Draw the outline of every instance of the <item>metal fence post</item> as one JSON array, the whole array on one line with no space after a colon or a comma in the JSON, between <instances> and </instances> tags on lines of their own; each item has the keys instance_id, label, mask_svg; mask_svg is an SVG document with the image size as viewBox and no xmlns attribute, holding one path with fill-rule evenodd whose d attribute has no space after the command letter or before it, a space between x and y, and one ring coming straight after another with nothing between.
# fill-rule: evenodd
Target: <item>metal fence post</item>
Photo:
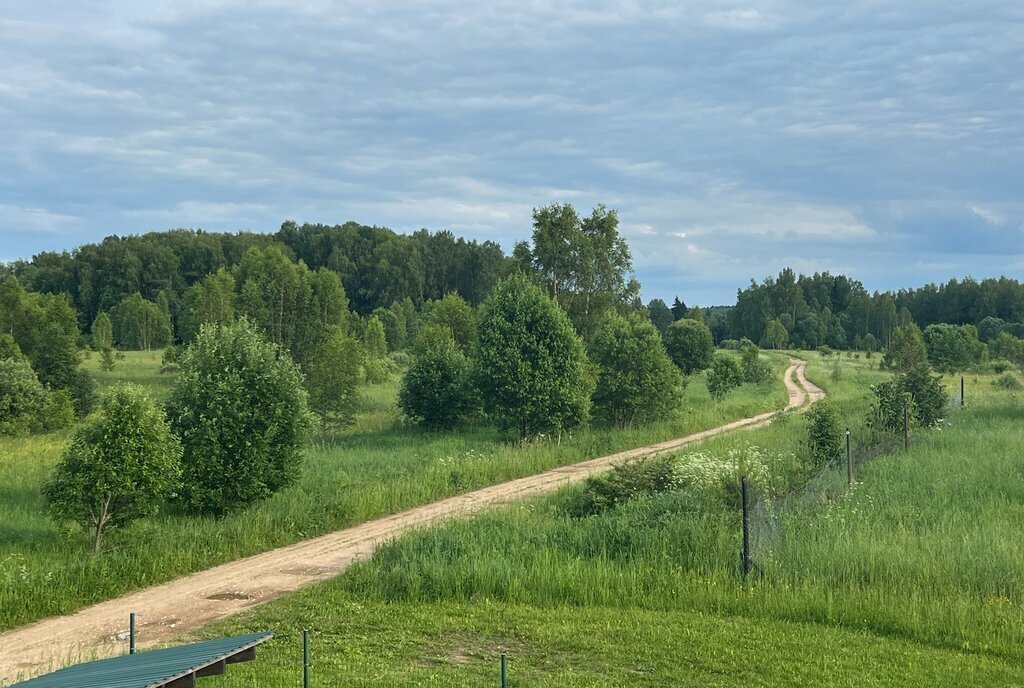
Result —
<instances>
[{"instance_id":1,"label":"metal fence post","mask_svg":"<svg viewBox=\"0 0 1024 688\"><path fill-rule=\"evenodd\" d=\"M961 376L960 385L960 404L963 408L965 404L964 380L964 376Z\"/></svg>"},{"instance_id":2,"label":"metal fence post","mask_svg":"<svg viewBox=\"0 0 1024 688\"><path fill-rule=\"evenodd\" d=\"M848 483L851 487L854 482L853 464L852 460L851 441L851 432L848 427L845 432L846 444L847 471L848 473Z\"/></svg>"},{"instance_id":3,"label":"metal fence post","mask_svg":"<svg viewBox=\"0 0 1024 688\"><path fill-rule=\"evenodd\" d=\"M745 578L749 574L751 567L750 540L750 522L749 507L748 484L747 476L743 475L741 479L742 511L742 571Z\"/></svg>"},{"instance_id":4,"label":"metal fence post","mask_svg":"<svg viewBox=\"0 0 1024 688\"><path fill-rule=\"evenodd\" d=\"M310 683L309 680L309 631L306 629L303 630L303 688L309 688Z\"/></svg>"},{"instance_id":5,"label":"metal fence post","mask_svg":"<svg viewBox=\"0 0 1024 688\"><path fill-rule=\"evenodd\" d=\"M131 611L130 615L129 644L129 654L132 655L136 653L136 614Z\"/></svg>"},{"instance_id":6,"label":"metal fence post","mask_svg":"<svg viewBox=\"0 0 1024 688\"><path fill-rule=\"evenodd\" d=\"M503 652L500 656L500 664L501 684L501 688L507 688L507 654Z\"/></svg>"}]
</instances>

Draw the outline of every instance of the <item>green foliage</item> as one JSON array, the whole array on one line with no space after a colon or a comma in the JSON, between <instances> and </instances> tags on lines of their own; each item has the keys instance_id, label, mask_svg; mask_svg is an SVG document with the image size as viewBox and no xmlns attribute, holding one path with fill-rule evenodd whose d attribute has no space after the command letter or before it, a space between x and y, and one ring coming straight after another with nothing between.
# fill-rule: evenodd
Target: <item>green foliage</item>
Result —
<instances>
[{"instance_id":1,"label":"green foliage","mask_svg":"<svg viewBox=\"0 0 1024 688\"><path fill-rule=\"evenodd\" d=\"M373 316L379 318L383 326L387 343L387 347L390 352L398 351L405 348L407 341L407 331L405 319L402 315L392 308L378 308L373 311Z\"/></svg>"},{"instance_id":2,"label":"green foliage","mask_svg":"<svg viewBox=\"0 0 1024 688\"><path fill-rule=\"evenodd\" d=\"M743 371L740 363L730 356L718 354L713 357L711 365L707 373L707 388L715 401L721 401L728 393L742 384L743 380Z\"/></svg>"},{"instance_id":3,"label":"green foliage","mask_svg":"<svg viewBox=\"0 0 1024 688\"><path fill-rule=\"evenodd\" d=\"M76 421L76 411L71 394L68 389L60 389L49 392L37 422L37 429L46 432L52 431L71 426Z\"/></svg>"},{"instance_id":4,"label":"green foliage","mask_svg":"<svg viewBox=\"0 0 1024 688\"><path fill-rule=\"evenodd\" d=\"M421 331L418 337L419 344L412 364L403 377L397 403L404 414L425 428L436 430L443 430L455 427L474 407L474 393L469 380L470 364L460 347L452 340L449 330L440 325L433 325ZM424 332L435 331L438 336L424 337Z\"/></svg>"},{"instance_id":5,"label":"green foliage","mask_svg":"<svg viewBox=\"0 0 1024 688\"><path fill-rule=\"evenodd\" d=\"M161 348L171 343L172 334L170 315L154 303L146 300L137 292L125 299L110 312L113 325L114 337L121 347L136 350L148 350Z\"/></svg>"},{"instance_id":6,"label":"green foliage","mask_svg":"<svg viewBox=\"0 0 1024 688\"><path fill-rule=\"evenodd\" d=\"M198 333L203 324L224 325L232 323L235 319L236 282L232 273L222 266L217 271L206 276L187 290L184 296L184 303L178 323L180 339L184 342L190 342Z\"/></svg>"},{"instance_id":7,"label":"green foliage","mask_svg":"<svg viewBox=\"0 0 1024 688\"><path fill-rule=\"evenodd\" d=\"M112 322L109 316L106 312L101 312L93 322L91 330L93 348L99 350L112 348L114 343L113 336L113 327Z\"/></svg>"},{"instance_id":8,"label":"green foliage","mask_svg":"<svg viewBox=\"0 0 1024 688\"><path fill-rule=\"evenodd\" d=\"M914 367L928 362L928 357L920 328L912 323L906 326L896 328L892 335L891 340L882 361L882 367L899 372L904 372Z\"/></svg>"},{"instance_id":9,"label":"green foliage","mask_svg":"<svg viewBox=\"0 0 1024 688\"><path fill-rule=\"evenodd\" d=\"M977 326L979 337L982 342L989 343L1004 331L1005 321L1001 318L995 317L990 315L982 319Z\"/></svg>"},{"instance_id":10,"label":"green foliage","mask_svg":"<svg viewBox=\"0 0 1024 688\"><path fill-rule=\"evenodd\" d=\"M652 299L647 306L647 314L649 319L655 326L662 337L666 336L669 327L675 320L672 312L662 299Z\"/></svg>"},{"instance_id":11,"label":"green foliage","mask_svg":"<svg viewBox=\"0 0 1024 688\"><path fill-rule=\"evenodd\" d=\"M47 401L47 393L26 358L5 358L0 360L0 435L8 435L25 434L41 427Z\"/></svg>"},{"instance_id":12,"label":"green foliage","mask_svg":"<svg viewBox=\"0 0 1024 688\"><path fill-rule=\"evenodd\" d=\"M376 316L372 316L365 324L363 331L362 343L367 356L371 358L382 358L386 356L388 352L386 336L382 321Z\"/></svg>"},{"instance_id":13,"label":"green foliage","mask_svg":"<svg viewBox=\"0 0 1024 688\"><path fill-rule=\"evenodd\" d=\"M73 403L74 413L77 418L83 418L95 410L100 402L97 383L95 377L86 370L79 368L74 372L68 391Z\"/></svg>"},{"instance_id":14,"label":"green foliage","mask_svg":"<svg viewBox=\"0 0 1024 688\"><path fill-rule=\"evenodd\" d=\"M833 362L830 374L830 378L834 384L840 381L842 377L842 365L840 359L837 357Z\"/></svg>"},{"instance_id":15,"label":"green foliage","mask_svg":"<svg viewBox=\"0 0 1024 688\"><path fill-rule=\"evenodd\" d=\"M257 501L295 482L301 470L302 455L312 420L301 374L296 364L276 345L267 341L254 323L244 320L227 326L204 326L183 357L182 369L172 393L168 409L171 426L182 441L184 480L180 496L190 508L219 515Z\"/></svg>"},{"instance_id":16,"label":"green foliage","mask_svg":"<svg viewBox=\"0 0 1024 688\"><path fill-rule=\"evenodd\" d=\"M359 401L359 386L363 352L359 343L339 326L330 336L312 358L306 369L310 405L320 416L325 427L349 426L354 420Z\"/></svg>"},{"instance_id":17,"label":"green foliage","mask_svg":"<svg viewBox=\"0 0 1024 688\"><path fill-rule=\"evenodd\" d=\"M972 325L954 325L943 323L929 325L924 331L923 336L929 361L939 371L946 372L963 371L980 361L985 347L979 340L977 329Z\"/></svg>"},{"instance_id":18,"label":"green foliage","mask_svg":"<svg viewBox=\"0 0 1024 688\"><path fill-rule=\"evenodd\" d=\"M438 326L448 330L451 338L465 355L470 355L475 348L477 336L475 316L471 307L462 297L454 293L449 293L442 300L430 303L425 326Z\"/></svg>"},{"instance_id":19,"label":"green foliage","mask_svg":"<svg viewBox=\"0 0 1024 688\"><path fill-rule=\"evenodd\" d=\"M105 372L112 372L115 366L115 358L113 350L108 347L101 350L101 369Z\"/></svg>"},{"instance_id":20,"label":"green foliage","mask_svg":"<svg viewBox=\"0 0 1024 688\"><path fill-rule=\"evenodd\" d=\"M916 425L923 427L932 427L940 421L947 399L947 394L942 384L941 377L933 375L927 364L918 364L909 370L896 376L892 380L876 385L872 389L876 397L874 409L870 421L872 426L892 432L902 431L903 425L904 408L908 409L910 420Z\"/></svg>"},{"instance_id":21,"label":"green foliage","mask_svg":"<svg viewBox=\"0 0 1024 688\"><path fill-rule=\"evenodd\" d=\"M683 378L667 355L660 335L653 324L638 317L626 318L611 313L597 330L589 348L590 359L598 367L598 377L593 399L595 415L620 428L637 423L645 423L668 416L676 410L682 398Z\"/></svg>"},{"instance_id":22,"label":"green foliage","mask_svg":"<svg viewBox=\"0 0 1024 688\"><path fill-rule=\"evenodd\" d=\"M51 512L56 519L73 521L93 533L94 551L99 551L103 534L107 529L121 527L137 519L155 514L161 502L172 494L179 479L181 447L169 428L162 411L138 388L124 386L116 389L104 400L101 410L78 430L44 490Z\"/></svg>"},{"instance_id":23,"label":"green foliage","mask_svg":"<svg viewBox=\"0 0 1024 688\"><path fill-rule=\"evenodd\" d=\"M785 327L778 318L768 321L762 340L764 345L776 349L783 348L789 341L789 334Z\"/></svg>"},{"instance_id":24,"label":"green foliage","mask_svg":"<svg viewBox=\"0 0 1024 688\"><path fill-rule=\"evenodd\" d=\"M1011 361L1019 366L1024 366L1024 340L1014 336L1006 332L1000 332L988 344L990 355L994 358L1001 358Z\"/></svg>"},{"instance_id":25,"label":"green foliage","mask_svg":"<svg viewBox=\"0 0 1024 688\"><path fill-rule=\"evenodd\" d=\"M668 329L665 344L668 353L674 363L682 370L685 375L691 375L706 369L711 366L714 354L714 343L710 329L704 323L686 319L682 319L673 323Z\"/></svg>"},{"instance_id":26,"label":"green foliage","mask_svg":"<svg viewBox=\"0 0 1024 688\"><path fill-rule=\"evenodd\" d=\"M564 312L524 276L515 274L500 282L481 307L480 338L474 366L474 380L481 394L484 410L504 429L514 429L523 439L545 432L566 430L585 423L589 417L590 397L595 385L583 345Z\"/></svg>"},{"instance_id":27,"label":"green foliage","mask_svg":"<svg viewBox=\"0 0 1024 688\"><path fill-rule=\"evenodd\" d=\"M597 515L614 509L627 502L643 497L667 492L678 487L672 457L656 457L649 459L633 461L615 465L609 472L588 478L580 489L572 493L560 505L562 511L569 516L580 518Z\"/></svg>"},{"instance_id":28,"label":"green foliage","mask_svg":"<svg viewBox=\"0 0 1024 688\"><path fill-rule=\"evenodd\" d=\"M19 349L27 358L42 384L52 389L66 388L70 385L75 370L80 360L77 345L79 332L76 314L65 295L27 293L16 278L10 277L0 282L0 331L10 334Z\"/></svg>"},{"instance_id":29,"label":"green foliage","mask_svg":"<svg viewBox=\"0 0 1024 688\"><path fill-rule=\"evenodd\" d=\"M0 334L0 360L11 359L22 359L27 360L14 339L9 333L4 332Z\"/></svg>"},{"instance_id":30,"label":"green foliage","mask_svg":"<svg viewBox=\"0 0 1024 688\"><path fill-rule=\"evenodd\" d=\"M598 205L588 217L580 218L571 204L554 204L533 210L533 248L525 252L531 257L536 273L552 298L566 311L577 330L588 341L606 314L621 306L633 305L638 298L639 284L632 277L632 259L627 243L619 233L617 212Z\"/></svg>"},{"instance_id":31,"label":"green foliage","mask_svg":"<svg viewBox=\"0 0 1024 688\"><path fill-rule=\"evenodd\" d=\"M1018 391L1024 388L1024 384L1022 384L1018 376L1012 373L1006 372L998 376L992 383L995 388L1008 391Z\"/></svg>"},{"instance_id":32,"label":"green foliage","mask_svg":"<svg viewBox=\"0 0 1024 688\"><path fill-rule=\"evenodd\" d=\"M740 353L743 381L758 384L762 384L770 380L773 375L772 367L760 357L760 350L758 346L749 340L743 340L741 343Z\"/></svg>"},{"instance_id":33,"label":"green foliage","mask_svg":"<svg viewBox=\"0 0 1024 688\"><path fill-rule=\"evenodd\" d=\"M841 455L844 449L845 436L835 404L830 399L824 399L814 404L805 415L807 423L807 452L808 456L807 467L812 470L824 466Z\"/></svg>"}]
</instances>

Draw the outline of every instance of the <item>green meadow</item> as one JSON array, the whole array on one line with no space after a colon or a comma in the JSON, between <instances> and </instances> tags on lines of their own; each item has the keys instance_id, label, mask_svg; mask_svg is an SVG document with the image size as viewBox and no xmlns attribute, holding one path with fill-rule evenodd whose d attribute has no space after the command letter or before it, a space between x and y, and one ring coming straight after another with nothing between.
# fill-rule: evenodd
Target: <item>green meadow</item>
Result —
<instances>
[{"instance_id":1,"label":"green meadow","mask_svg":"<svg viewBox=\"0 0 1024 688\"><path fill-rule=\"evenodd\" d=\"M808 484L798 469L805 421L791 413L763 429L720 437L683 452L679 461L755 448L772 473L771 492L757 493L755 570L746 581L740 573L741 521L736 491L672 491L630 501L597 515L574 519L563 510L581 487L402 536L337 578L205 629L204 636L271 628L278 633L255 664L236 668L212 686L297 685L301 672L300 628L313 629L313 686L497 686L499 653L508 652L513 686L936 686L1024 685L1024 553L1018 545L1024 524L1024 409L1021 394L993 387L993 376L967 376L967 407L953 401L940 428L913 432L909 452L893 440L865 454L864 447L879 441L864 424L872 384L886 378L866 360L842 357L837 381L833 361L814 355L808 377L829 391L851 428L859 457L856 484L847 488L844 461L814 475ZM946 380L951 394L960 380Z\"/></svg>"},{"instance_id":2,"label":"green meadow","mask_svg":"<svg viewBox=\"0 0 1024 688\"><path fill-rule=\"evenodd\" d=\"M787 358L777 354L770 357L777 376L768 385L745 385L717 404L711 401L702 375L688 384L685 404L674 417L653 425L623 431L592 427L560 440L545 438L523 446L481 423L448 433L426 433L400 419L395 402L399 380L364 387L357 423L339 433L315 438L307 453L302 476L296 485L251 508L219 519L182 513L171 503L156 516L109 535L104 551L96 557L89 550L86 537L78 529L63 527L49 519L40 490L71 436L73 430L25 438L0 437L0 630L45 617L69 613L86 605L205 568L466 491L594 457L687 434L785 405L787 396L780 377ZM142 385L158 400L167 398L174 376L160 373L161 352L126 352L110 372L101 371L96 353L84 363L98 378L101 392L122 381Z\"/></svg>"}]
</instances>

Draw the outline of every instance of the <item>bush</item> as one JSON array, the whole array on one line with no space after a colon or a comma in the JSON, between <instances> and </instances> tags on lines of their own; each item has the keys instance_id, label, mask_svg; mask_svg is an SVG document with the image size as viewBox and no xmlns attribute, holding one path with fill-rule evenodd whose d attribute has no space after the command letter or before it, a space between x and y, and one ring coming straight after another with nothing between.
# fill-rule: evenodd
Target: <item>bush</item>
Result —
<instances>
[{"instance_id":1,"label":"bush","mask_svg":"<svg viewBox=\"0 0 1024 688\"><path fill-rule=\"evenodd\" d=\"M1010 373L1004 373L997 378L992 382L993 386L998 389L1010 391L1014 391L1021 390L1024 386L1016 376Z\"/></svg>"},{"instance_id":2,"label":"bush","mask_svg":"<svg viewBox=\"0 0 1024 688\"><path fill-rule=\"evenodd\" d=\"M104 402L99 413L78 430L50 480L43 490L55 519L73 521L93 532L93 551L99 551L103 534L108 528L121 527L136 519L156 513L162 500L172 495L179 478L181 447L171 432L162 412L139 388L124 386L115 389Z\"/></svg>"},{"instance_id":3,"label":"bush","mask_svg":"<svg viewBox=\"0 0 1024 688\"><path fill-rule=\"evenodd\" d=\"M807 467L812 470L824 466L843 453L845 436L836 408L830 400L826 399L813 405L805 416L807 423L807 444L808 456Z\"/></svg>"},{"instance_id":4,"label":"bush","mask_svg":"<svg viewBox=\"0 0 1024 688\"><path fill-rule=\"evenodd\" d=\"M302 452L313 422L301 373L293 360L276 345L268 342L250 321L244 320L225 326L204 325L182 358L182 371L171 394L169 409L170 424L183 443L183 483L181 497L185 504L196 511L221 514L259 500L295 482L301 470Z\"/></svg>"},{"instance_id":5,"label":"bush","mask_svg":"<svg viewBox=\"0 0 1024 688\"><path fill-rule=\"evenodd\" d=\"M655 457L616 465L606 473L588 478L579 491L573 493L562 505L563 512L572 517L579 518L603 513L633 499L669 491L677 486L674 461L669 457Z\"/></svg>"},{"instance_id":6,"label":"bush","mask_svg":"<svg viewBox=\"0 0 1024 688\"><path fill-rule=\"evenodd\" d=\"M162 374L172 374L180 371L180 362L183 351L183 347L171 345L164 350L161 360L161 365L159 371Z\"/></svg>"},{"instance_id":7,"label":"bush","mask_svg":"<svg viewBox=\"0 0 1024 688\"><path fill-rule=\"evenodd\" d=\"M470 365L468 360L454 340L450 337L437 341L433 341L418 352L413 363L404 375L398 397L399 406L405 414L423 427L435 430L451 429L473 408L474 395L469 382Z\"/></svg>"},{"instance_id":8,"label":"bush","mask_svg":"<svg viewBox=\"0 0 1024 688\"><path fill-rule=\"evenodd\" d=\"M764 383L771 379L772 375L772 371L771 366L760 357L760 348L750 340L743 340L741 350L741 361L743 381L751 383L760 384Z\"/></svg>"},{"instance_id":9,"label":"bush","mask_svg":"<svg viewBox=\"0 0 1024 688\"><path fill-rule=\"evenodd\" d=\"M833 355L833 349L826 345L822 345L817 348L817 352L823 357L827 357Z\"/></svg>"},{"instance_id":10,"label":"bush","mask_svg":"<svg viewBox=\"0 0 1024 688\"><path fill-rule=\"evenodd\" d=\"M605 318L595 335L590 347L591 359L598 367L598 378L594 398L595 413L607 422L621 428L637 423L645 423L670 416L678 406L682 397L683 379L680 372L667 355L660 334L651 322L637 318L629 319L613 314Z\"/></svg>"},{"instance_id":11,"label":"bush","mask_svg":"<svg viewBox=\"0 0 1024 688\"><path fill-rule=\"evenodd\" d=\"M875 405L870 422L872 426L892 432L902 431L904 408L908 409L911 422L920 427L932 427L940 421L946 404L947 396L940 377L933 375L927 364L920 364L891 380L872 387L876 397Z\"/></svg>"},{"instance_id":12,"label":"bush","mask_svg":"<svg viewBox=\"0 0 1024 688\"><path fill-rule=\"evenodd\" d=\"M711 395L716 401L720 401L727 393L740 386L743 381L743 373L740 365L732 356L722 355L716 355L707 374L707 386Z\"/></svg>"},{"instance_id":13,"label":"bush","mask_svg":"<svg viewBox=\"0 0 1024 688\"><path fill-rule=\"evenodd\" d=\"M73 373L69 390L74 409L75 417L83 418L94 411L98 406L100 401L97 382L94 376L86 370L79 368Z\"/></svg>"},{"instance_id":14,"label":"bush","mask_svg":"<svg viewBox=\"0 0 1024 688\"><path fill-rule=\"evenodd\" d=\"M924 331L923 336L929 360L937 370L945 372L963 371L980 360L985 347L979 340L977 329L972 325L956 325L945 323L936 323L928 326Z\"/></svg>"},{"instance_id":15,"label":"bush","mask_svg":"<svg viewBox=\"0 0 1024 688\"><path fill-rule=\"evenodd\" d=\"M691 375L706 369L711 366L714 355L714 344L712 334L709 328L702 322L689 319L683 319L675 322L669 327L665 339L665 344L668 354L674 363L682 370L685 375Z\"/></svg>"},{"instance_id":16,"label":"bush","mask_svg":"<svg viewBox=\"0 0 1024 688\"><path fill-rule=\"evenodd\" d=\"M49 396L26 358L7 358L0 360L0 434L16 435L27 433L40 428Z\"/></svg>"},{"instance_id":17,"label":"bush","mask_svg":"<svg viewBox=\"0 0 1024 688\"><path fill-rule=\"evenodd\" d=\"M359 399L359 389L360 367L362 363L362 349L359 343L340 328L336 327L306 365L308 389L312 408L320 415L324 428L348 425L354 421Z\"/></svg>"},{"instance_id":18,"label":"bush","mask_svg":"<svg viewBox=\"0 0 1024 688\"><path fill-rule=\"evenodd\" d=\"M59 389L49 393L35 425L35 429L46 432L52 431L71 426L75 422L76 416L75 410L70 392L66 389Z\"/></svg>"},{"instance_id":19,"label":"bush","mask_svg":"<svg viewBox=\"0 0 1024 688\"><path fill-rule=\"evenodd\" d=\"M514 274L498 283L481 307L479 338L473 374L485 411L504 429L514 429L522 439L544 432L568 429L588 421L594 381L583 344L565 312L538 287L521 274Z\"/></svg>"},{"instance_id":20,"label":"bush","mask_svg":"<svg viewBox=\"0 0 1024 688\"><path fill-rule=\"evenodd\" d=\"M725 339L720 342L719 348L726 350L730 350L739 351L741 344L739 340L731 339Z\"/></svg>"}]
</instances>

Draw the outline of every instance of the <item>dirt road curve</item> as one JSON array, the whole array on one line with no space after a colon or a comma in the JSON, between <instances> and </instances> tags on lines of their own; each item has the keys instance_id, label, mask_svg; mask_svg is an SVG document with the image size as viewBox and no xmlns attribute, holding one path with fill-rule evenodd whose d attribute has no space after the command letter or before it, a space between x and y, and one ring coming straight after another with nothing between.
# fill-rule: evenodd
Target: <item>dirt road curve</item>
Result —
<instances>
[{"instance_id":1,"label":"dirt road curve","mask_svg":"<svg viewBox=\"0 0 1024 688\"><path fill-rule=\"evenodd\" d=\"M51 618L0 635L0 684L37 675L83 659L91 659L125 652L129 612L137 612L139 619L139 646L156 644L317 581L333 577L344 571L355 560L370 555L378 545L412 528L436 522L449 517L470 515L497 504L551 492L604 470L616 463L673 450L734 429L755 427L766 424L776 414L769 412L688 436L571 465L459 495L302 542L229 563L83 609L73 615ZM825 393L804 378L805 362L792 358L784 378L789 394L788 408L797 408L822 398Z\"/></svg>"}]
</instances>

